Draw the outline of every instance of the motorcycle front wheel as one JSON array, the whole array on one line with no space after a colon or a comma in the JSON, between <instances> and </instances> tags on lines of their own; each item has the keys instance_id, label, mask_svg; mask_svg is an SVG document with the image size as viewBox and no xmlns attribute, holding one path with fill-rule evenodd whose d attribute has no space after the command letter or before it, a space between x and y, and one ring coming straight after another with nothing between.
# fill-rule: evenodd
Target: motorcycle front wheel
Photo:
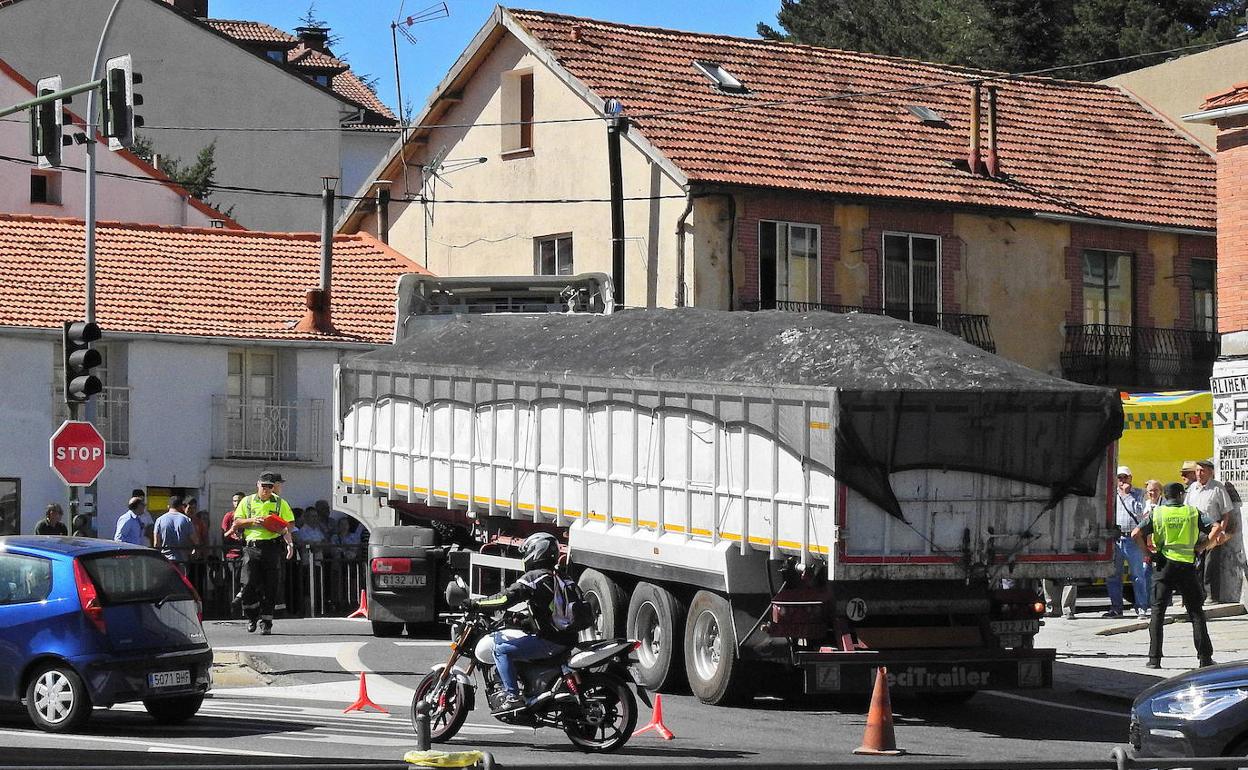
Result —
<instances>
[{"instance_id":1,"label":"motorcycle front wheel","mask_svg":"<svg viewBox=\"0 0 1248 770\"><path fill-rule=\"evenodd\" d=\"M565 712L564 730L575 747L583 752L606 753L616 751L626 743L634 731L637 719L637 705L632 691L626 683L615 677L604 673L589 673L581 676L580 688L582 707L570 706Z\"/></svg>"},{"instance_id":2,"label":"motorcycle front wheel","mask_svg":"<svg viewBox=\"0 0 1248 770\"><path fill-rule=\"evenodd\" d=\"M416 730L417 704L427 699L431 707L429 713L430 741L434 743L446 742L455 736L462 727L473 707L471 694L462 682L453 676L437 691L438 672L430 672L421 680L414 693L411 710L412 726Z\"/></svg>"}]
</instances>

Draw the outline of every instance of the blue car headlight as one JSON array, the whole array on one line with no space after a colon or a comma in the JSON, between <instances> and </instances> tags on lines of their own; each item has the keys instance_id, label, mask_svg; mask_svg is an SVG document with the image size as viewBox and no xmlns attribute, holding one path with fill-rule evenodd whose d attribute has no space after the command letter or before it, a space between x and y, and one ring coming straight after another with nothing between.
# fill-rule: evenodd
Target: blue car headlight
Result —
<instances>
[{"instance_id":1,"label":"blue car headlight","mask_svg":"<svg viewBox=\"0 0 1248 770\"><path fill-rule=\"evenodd\" d=\"M1192 687L1153 698L1150 706L1152 714L1156 716L1192 721L1205 719L1248 699L1248 689L1241 687Z\"/></svg>"}]
</instances>

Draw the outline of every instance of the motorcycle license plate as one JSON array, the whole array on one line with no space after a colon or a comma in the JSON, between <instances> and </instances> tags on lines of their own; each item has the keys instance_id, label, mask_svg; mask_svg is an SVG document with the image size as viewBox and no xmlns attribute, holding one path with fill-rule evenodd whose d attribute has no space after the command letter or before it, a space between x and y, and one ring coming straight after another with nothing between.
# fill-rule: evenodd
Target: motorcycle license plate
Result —
<instances>
[{"instance_id":1,"label":"motorcycle license plate","mask_svg":"<svg viewBox=\"0 0 1248 770\"><path fill-rule=\"evenodd\" d=\"M396 574L386 575L377 575L378 586L384 588L407 587L422 587L426 585L426 576L419 574Z\"/></svg>"},{"instance_id":2,"label":"motorcycle license plate","mask_svg":"<svg viewBox=\"0 0 1248 770\"><path fill-rule=\"evenodd\" d=\"M149 686L153 688L161 688L183 686L189 686L191 682L190 670L180 670L178 671L157 672L149 674Z\"/></svg>"}]
</instances>

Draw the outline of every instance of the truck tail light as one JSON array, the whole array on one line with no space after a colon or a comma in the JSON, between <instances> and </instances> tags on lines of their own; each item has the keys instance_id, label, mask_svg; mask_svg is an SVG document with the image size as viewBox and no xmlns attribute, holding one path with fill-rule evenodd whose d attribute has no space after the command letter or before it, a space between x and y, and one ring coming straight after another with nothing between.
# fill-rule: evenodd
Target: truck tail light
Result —
<instances>
[{"instance_id":1,"label":"truck tail light","mask_svg":"<svg viewBox=\"0 0 1248 770\"><path fill-rule=\"evenodd\" d=\"M89 621L102 633L106 634L107 632L103 608L95 584L79 559L73 560L74 575L78 594L83 612Z\"/></svg>"},{"instance_id":2,"label":"truck tail light","mask_svg":"<svg viewBox=\"0 0 1248 770\"><path fill-rule=\"evenodd\" d=\"M389 557L371 559L371 572L374 574L406 574L411 572L411 558Z\"/></svg>"}]
</instances>

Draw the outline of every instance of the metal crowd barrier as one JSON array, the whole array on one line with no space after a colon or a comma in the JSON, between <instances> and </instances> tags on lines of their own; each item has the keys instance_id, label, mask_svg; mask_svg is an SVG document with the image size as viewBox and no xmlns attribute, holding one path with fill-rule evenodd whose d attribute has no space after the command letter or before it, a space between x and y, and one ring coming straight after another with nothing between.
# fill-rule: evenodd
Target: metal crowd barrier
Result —
<instances>
[{"instance_id":1,"label":"metal crowd barrier","mask_svg":"<svg viewBox=\"0 0 1248 770\"><path fill-rule=\"evenodd\" d=\"M342 546L325 543L296 544L294 558L285 562L279 585L278 613L293 617L313 617L346 614L358 607L360 592L365 586L367 544ZM187 566L187 576L200 595L203 602L204 618L215 620L241 618L241 607L232 601L241 589L241 550L226 546L206 546L197 548Z\"/></svg>"}]
</instances>

